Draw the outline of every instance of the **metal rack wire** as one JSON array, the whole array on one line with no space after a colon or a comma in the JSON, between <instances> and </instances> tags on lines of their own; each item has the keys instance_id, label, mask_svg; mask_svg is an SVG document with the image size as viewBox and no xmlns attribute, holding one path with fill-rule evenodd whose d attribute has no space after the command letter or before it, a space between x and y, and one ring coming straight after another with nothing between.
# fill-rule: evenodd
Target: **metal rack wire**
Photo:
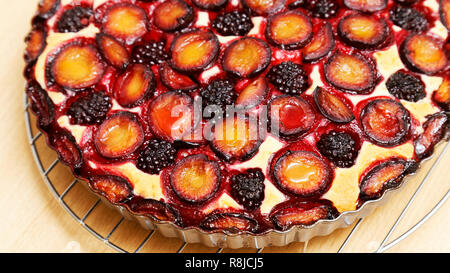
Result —
<instances>
[{"instance_id":1,"label":"metal rack wire","mask_svg":"<svg viewBox=\"0 0 450 273\"><path fill-rule=\"evenodd\" d=\"M69 204L64 201L64 197L72 190L77 183L84 183L75 179L59 194L56 188L55 184L49 176L52 171L59 162L57 158L45 169L40 153L37 148L36 143L44 135L40 132L34 134L33 131L34 126L31 122L30 108L26 94L24 100L25 123L30 147L39 171L50 190L60 204L77 222L97 238L116 251L121 252L132 252L137 253L141 251L144 246L151 238L155 233L155 231L149 231L145 237L135 250L129 251L111 241L111 237L122 223L125 220L123 216L115 223L110 231L104 236L99 232L86 223L86 220L98 206L102 200L97 199L93 205L89 208L85 214L80 217L74 212ZM439 200L429 212L415 224L402 234L388 243L389 240L398 224L404 216L423 187L429 180L430 176L449 147L448 142L441 153L415 191L381 243L374 252L384 252L396 245L410 235L421 226L446 202L450 195L450 190ZM364 218L359 219L345 239L337 252L339 253L343 251L351 238L359 228ZM183 243L176 252L179 253L185 249L187 243ZM220 253L223 249L219 248L216 253ZM256 252L259 253L264 249L257 249ZM307 246L307 241L304 245L304 251Z\"/></svg>"}]
</instances>

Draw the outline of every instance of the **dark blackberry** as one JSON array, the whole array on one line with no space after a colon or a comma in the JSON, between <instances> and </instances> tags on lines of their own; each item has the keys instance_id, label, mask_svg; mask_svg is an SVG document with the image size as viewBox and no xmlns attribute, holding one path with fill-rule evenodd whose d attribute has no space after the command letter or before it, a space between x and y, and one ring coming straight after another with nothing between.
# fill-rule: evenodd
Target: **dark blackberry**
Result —
<instances>
[{"instance_id":1,"label":"dark blackberry","mask_svg":"<svg viewBox=\"0 0 450 273\"><path fill-rule=\"evenodd\" d=\"M94 92L92 93L77 99L75 102L73 102L67 112L73 124L86 125L98 124L102 123L106 116L108 112L112 106L110 98L103 92Z\"/></svg>"},{"instance_id":2,"label":"dark blackberry","mask_svg":"<svg viewBox=\"0 0 450 273\"><path fill-rule=\"evenodd\" d=\"M216 17L212 23L212 27L221 35L226 36L243 36L247 34L254 26L249 15L246 13L235 10L231 12L227 13L220 14Z\"/></svg>"},{"instance_id":3,"label":"dark blackberry","mask_svg":"<svg viewBox=\"0 0 450 273\"><path fill-rule=\"evenodd\" d=\"M406 30L417 32L422 32L428 29L429 24L425 15L417 10L413 8L400 6L396 6L389 11L390 16L390 20L396 25Z\"/></svg>"},{"instance_id":4,"label":"dark blackberry","mask_svg":"<svg viewBox=\"0 0 450 273\"><path fill-rule=\"evenodd\" d=\"M208 106L219 106L222 110L226 110L226 106L234 104L236 98L236 94L234 88L234 84L230 80L222 79L218 79L220 80L215 80L210 83L207 87L203 88L201 92L202 102L204 108Z\"/></svg>"},{"instance_id":5,"label":"dark blackberry","mask_svg":"<svg viewBox=\"0 0 450 273\"><path fill-rule=\"evenodd\" d=\"M173 164L176 156L177 150L171 143L163 140L157 139L151 139L144 144L144 149L140 151L136 164L137 168L145 172L152 174L159 174L161 170Z\"/></svg>"},{"instance_id":6,"label":"dark blackberry","mask_svg":"<svg viewBox=\"0 0 450 273\"><path fill-rule=\"evenodd\" d=\"M338 167L347 168L352 166L358 154L358 151L356 147L356 142L351 135L343 132L330 131L329 133L322 135L320 139L317 144L317 147L322 154L331 161Z\"/></svg>"},{"instance_id":7,"label":"dark blackberry","mask_svg":"<svg viewBox=\"0 0 450 273\"><path fill-rule=\"evenodd\" d=\"M296 64L291 61L283 62L277 65L272 67L266 76L270 83L271 83L280 91L284 93L294 95L298 95L308 89L309 85L307 76L305 72L300 65Z\"/></svg>"},{"instance_id":8,"label":"dark blackberry","mask_svg":"<svg viewBox=\"0 0 450 273\"><path fill-rule=\"evenodd\" d=\"M424 85L420 79L415 76L405 72L399 71L390 76L387 81L386 86L390 94L399 99L408 100L406 101L416 102L422 99L426 96L425 89Z\"/></svg>"},{"instance_id":9,"label":"dark blackberry","mask_svg":"<svg viewBox=\"0 0 450 273\"><path fill-rule=\"evenodd\" d=\"M162 42L152 42L139 45L134 47L132 51L132 59L134 63L146 64L153 65L160 64L169 58L169 56L165 49L165 42L161 41Z\"/></svg>"},{"instance_id":10,"label":"dark blackberry","mask_svg":"<svg viewBox=\"0 0 450 273\"><path fill-rule=\"evenodd\" d=\"M264 186L265 177L260 169L248 169L245 173L241 173L231 176L231 194L234 199L240 204L249 210L253 210L259 208L264 198L264 194L265 184Z\"/></svg>"},{"instance_id":11,"label":"dark blackberry","mask_svg":"<svg viewBox=\"0 0 450 273\"><path fill-rule=\"evenodd\" d=\"M77 32L89 25L91 16L94 14L91 8L76 6L76 7L66 10L61 16L57 22L56 27L57 31L62 33L73 32Z\"/></svg>"},{"instance_id":12,"label":"dark blackberry","mask_svg":"<svg viewBox=\"0 0 450 273\"><path fill-rule=\"evenodd\" d=\"M306 3L306 8L311 11L312 15L315 17L326 19L336 16L337 12L338 12L339 6L337 2L333 0L311 0Z\"/></svg>"},{"instance_id":13,"label":"dark blackberry","mask_svg":"<svg viewBox=\"0 0 450 273\"><path fill-rule=\"evenodd\" d=\"M290 9L305 8L307 3L306 0L296 0L292 1L292 2L288 4L288 8Z\"/></svg>"}]
</instances>

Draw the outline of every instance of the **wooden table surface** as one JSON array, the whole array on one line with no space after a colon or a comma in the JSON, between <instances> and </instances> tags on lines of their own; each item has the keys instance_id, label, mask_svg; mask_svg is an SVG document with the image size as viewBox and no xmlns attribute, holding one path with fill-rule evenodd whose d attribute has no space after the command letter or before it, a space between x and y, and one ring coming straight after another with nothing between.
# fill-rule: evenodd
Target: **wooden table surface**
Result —
<instances>
[{"instance_id":1,"label":"wooden table surface","mask_svg":"<svg viewBox=\"0 0 450 273\"><path fill-rule=\"evenodd\" d=\"M0 85L3 89L0 93L0 130L2 134L0 144L0 172L1 176L0 221L0 252L113 252L115 251L96 238L75 221L60 205L47 188L34 162L26 134L23 101L24 88L22 52L24 47L23 40L29 28L29 22L36 6L37 0L0 0ZM384 206L377 209L360 223L344 249L344 252L365 252L374 251L380 244L435 160L436 156L425 163L421 171L403 187L401 191ZM391 252L450 252L450 203L448 200L433 216L407 238L387 251ZM449 191L450 185L449 173L450 149L448 149L434 169L426 183L392 234L391 239L395 239L411 227L419 220ZM339 230L329 236L314 238L306 244L302 243L295 243L285 247L264 249L263 252L336 252L355 225L348 228ZM123 221L109 240L130 251L134 250L149 233L132 222ZM120 218L118 214L100 203L86 220L88 224L105 236ZM72 207L77 215L82 215L95 203L96 198L79 185L75 186L63 200ZM143 247L142 252L174 252L180 249L182 242L177 239L165 239L155 231ZM66 186L73 178L67 168L58 163L50 175L54 181ZM56 158L55 154L47 148L42 138L35 142L44 161L47 168ZM214 252L218 249L204 247L200 245L188 245L181 249L185 252ZM240 249L235 251L254 252L254 249ZM223 252L234 251L224 249ZM443 148L441 144L439 151Z\"/></svg>"}]
</instances>

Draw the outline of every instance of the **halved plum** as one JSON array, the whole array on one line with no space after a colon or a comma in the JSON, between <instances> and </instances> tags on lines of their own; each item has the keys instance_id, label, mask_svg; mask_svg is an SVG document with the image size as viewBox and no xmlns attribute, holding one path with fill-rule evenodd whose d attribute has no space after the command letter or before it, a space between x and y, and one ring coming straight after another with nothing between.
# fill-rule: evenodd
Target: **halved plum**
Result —
<instances>
[{"instance_id":1,"label":"halved plum","mask_svg":"<svg viewBox=\"0 0 450 273\"><path fill-rule=\"evenodd\" d=\"M387 0L344 0L344 4L349 8L355 10L363 12L367 12L370 13L382 10L387 7Z\"/></svg>"},{"instance_id":2,"label":"halved plum","mask_svg":"<svg viewBox=\"0 0 450 273\"><path fill-rule=\"evenodd\" d=\"M337 210L331 205L326 202L316 201L310 202L301 202L290 205L280 209L271 215L271 219L276 229L284 231L296 225L309 226L315 223L320 220L325 219L330 220L336 218L339 214Z\"/></svg>"},{"instance_id":3,"label":"halved plum","mask_svg":"<svg viewBox=\"0 0 450 273\"><path fill-rule=\"evenodd\" d=\"M44 29L40 27L35 27L28 35L25 40L26 45L24 58L25 57L26 62L31 62L37 59L44 49L46 45L46 39L47 35Z\"/></svg>"},{"instance_id":4,"label":"halved plum","mask_svg":"<svg viewBox=\"0 0 450 273\"><path fill-rule=\"evenodd\" d=\"M441 20L448 30L450 30L450 0L440 0L440 9L439 7L440 16Z\"/></svg>"},{"instance_id":5,"label":"halved plum","mask_svg":"<svg viewBox=\"0 0 450 273\"><path fill-rule=\"evenodd\" d=\"M326 80L336 88L353 93L361 94L365 94L371 91L375 85L376 77L376 71L372 64L364 56L357 54L353 54L351 55L337 52L329 59L324 68Z\"/></svg>"},{"instance_id":6,"label":"halved plum","mask_svg":"<svg viewBox=\"0 0 450 273\"><path fill-rule=\"evenodd\" d=\"M277 46L283 49L288 50L298 49L303 47L310 42L313 36L312 28L313 28L310 18L304 14L298 11L286 11L288 12L278 13L268 18L265 34L267 40Z\"/></svg>"},{"instance_id":7,"label":"halved plum","mask_svg":"<svg viewBox=\"0 0 450 273\"><path fill-rule=\"evenodd\" d=\"M359 198L363 200L367 200L379 198L383 194L386 189L393 188L399 185L405 175L412 173L417 169L417 163L414 161L407 161L403 159L397 158L393 158L381 163L383 164L378 164L370 169L366 173L360 180L360 194Z\"/></svg>"},{"instance_id":8,"label":"halved plum","mask_svg":"<svg viewBox=\"0 0 450 273\"><path fill-rule=\"evenodd\" d=\"M332 180L332 170L328 164L313 152L305 151L293 151L287 150L276 162L273 169L273 177L275 182L281 189L287 193L293 194L300 197L308 197L319 196L327 190Z\"/></svg>"},{"instance_id":9,"label":"halved plum","mask_svg":"<svg viewBox=\"0 0 450 273\"><path fill-rule=\"evenodd\" d=\"M241 0L241 3L246 7L251 10L254 14L259 15L264 15L273 14L283 9L286 0Z\"/></svg>"},{"instance_id":10,"label":"halved plum","mask_svg":"<svg viewBox=\"0 0 450 273\"><path fill-rule=\"evenodd\" d=\"M321 87L317 87L314 93L314 99L317 106L319 110L325 117L334 122L339 123L346 123L350 122L355 118L353 114L352 110L348 103L344 101L341 97Z\"/></svg>"},{"instance_id":11,"label":"halved plum","mask_svg":"<svg viewBox=\"0 0 450 273\"><path fill-rule=\"evenodd\" d=\"M58 9L60 5L60 0L40 0L39 4L38 5L38 15L43 18L46 19L47 19L54 15Z\"/></svg>"},{"instance_id":12,"label":"halved plum","mask_svg":"<svg viewBox=\"0 0 450 273\"><path fill-rule=\"evenodd\" d=\"M193 21L194 17L194 13L192 7L188 5L185 1L181 0L169 0L161 3L156 7L153 13L154 23L158 28L164 31L174 31L179 30L186 27Z\"/></svg>"},{"instance_id":13,"label":"halved plum","mask_svg":"<svg viewBox=\"0 0 450 273\"><path fill-rule=\"evenodd\" d=\"M55 111L53 102L50 98L45 90L41 88L38 82L34 80L30 80L27 84L26 92L30 101L31 108L38 118L38 126L41 128L45 128L51 125L54 120Z\"/></svg>"},{"instance_id":14,"label":"halved plum","mask_svg":"<svg viewBox=\"0 0 450 273\"><path fill-rule=\"evenodd\" d=\"M162 63L159 68L159 72L160 78L163 84L171 90L176 90L189 91L197 88L199 86L198 85L192 78L187 75L182 74L177 72L172 69L168 63Z\"/></svg>"},{"instance_id":15,"label":"halved plum","mask_svg":"<svg viewBox=\"0 0 450 273\"><path fill-rule=\"evenodd\" d=\"M296 137L305 133L313 127L315 120L315 114L314 110L308 102L300 97L288 95L282 95L272 99L269 104L271 128L271 133L283 137Z\"/></svg>"},{"instance_id":16,"label":"halved plum","mask_svg":"<svg viewBox=\"0 0 450 273\"><path fill-rule=\"evenodd\" d=\"M146 13L143 9L133 4L129 3L117 3L107 9L102 20L102 32L113 36L123 41L127 44L133 44L136 40L144 35L148 30L148 21Z\"/></svg>"},{"instance_id":17,"label":"halved plum","mask_svg":"<svg viewBox=\"0 0 450 273\"><path fill-rule=\"evenodd\" d=\"M161 137L169 141L178 140L182 140L184 136L185 136L193 131L197 123L194 116L193 99L189 96L181 92L171 91L158 96L151 104L150 103L148 116L151 127L154 132Z\"/></svg>"},{"instance_id":18,"label":"halved plum","mask_svg":"<svg viewBox=\"0 0 450 273\"><path fill-rule=\"evenodd\" d=\"M225 6L228 2L228 0L192 0L193 3L198 7L202 9L210 10L215 11L219 10Z\"/></svg>"},{"instance_id":19,"label":"halved plum","mask_svg":"<svg viewBox=\"0 0 450 273\"><path fill-rule=\"evenodd\" d=\"M377 99L368 103L361 112L360 119L363 130L369 139L376 144L387 147L395 146L405 141L409 132L410 124L410 114L402 104L392 99Z\"/></svg>"},{"instance_id":20,"label":"halved plum","mask_svg":"<svg viewBox=\"0 0 450 273\"><path fill-rule=\"evenodd\" d=\"M143 214L157 220L157 221L172 222L179 226L183 226L183 223L179 213L176 209L169 205L165 203L156 200L150 199L142 199L134 203L133 201L130 205L130 209L134 212L139 214Z\"/></svg>"},{"instance_id":21,"label":"halved plum","mask_svg":"<svg viewBox=\"0 0 450 273\"><path fill-rule=\"evenodd\" d=\"M101 34L97 34L96 39L97 45L101 53L108 63L113 66L119 69L125 69L128 65L130 61L130 55L128 51L122 43L117 40L112 36L107 34L99 33Z\"/></svg>"},{"instance_id":22,"label":"halved plum","mask_svg":"<svg viewBox=\"0 0 450 273\"><path fill-rule=\"evenodd\" d=\"M203 220L199 227L209 231L217 230L221 230L225 231L229 233L250 232L255 232L258 227L258 222L254 219L250 217L243 214L237 213L214 213Z\"/></svg>"},{"instance_id":23,"label":"halved plum","mask_svg":"<svg viewBox=\"0 0 450 273\"><path fill-rule=\"evenodd\" d=\"M247 119L237 116L229 116L231 117L224 118L216 122L212 131L211 134L206 136L210 141L211 147L220 157L227 161L244 161L249 159L257 153L258 149L262 142L262 137L259 131L259 126L255 121L255 125Z\"/></svg>"},{"instance_id":24,"label":"halved plum","mask_svg":"<svg viewBox=\"0 0 450 273\"><path fill-rule=\"evenodd\" d=\"M56 131L53 135L49 137L49 142L51 146L55 149L58 155L59 160L72 168L76 169L80 168L83 163L83 159L82 154L80 148L76 143L75 139L69 132L65 131Z\"/></svg>"},{"instance_id":25,"label":"halved plum","mask_svg":"<svg viewBox=\"0 0 450 273\"><path fill-rule=\"evenodd\" d=\"M433 100L444 110L448 112L450 112L450 77L447 77L443 79L443 81L438 90L436 90L433 94Z\"/></svg>"},{"instance_id":26,"label":"halved plum","mask_svg":"<svg viewBox=\"0 0 450 273\"><path fill-rule=\"evenodd\" d=\"M173 39L171 46L171 58L169 62L172 68L181 72L189 72L193 73L202 71L211 66L218 56L220 46L217 37L210 31L193 30L188 32L180 34Z\"/></svg>"},{"instance_id":27,"label":"halved plum","mask_svg":"<svg viewBox=\"0 0 450 273\"><path fill-rule=\"evenodd\" d=\"M259 105L266 97L269 90L267 80L263 77L259 77L248 84L239 94L235 102L235 106L240 109L250 109Z\"/></svg>"},{"instance_id":28,"label":"halved plum","mask_svg":"<svg viewBox=\"0 0 450 273\"><path fill-rule=\"evenodd\" d=\"M121 111L114 114L104 121L99 127L94 137L94 143L97 151L103 156L109 158L118 158L123 157L137 150L142 144L144 140L144 131L137 117L133 113Z\"/></svg>"},{"instance_id":29,"label":"halved plum","mask_svg":"<svg viewBox=\"0 0 450 273\"><path fill-rule=\"evenodd\" d=\"M448 65L448 61L443 46L443 41L425 34L412 34L406 38L400 47L400 57L406 66L413 71L426 74L435 74L445 69Z\"/></svg>"},{"instance_id":30,"label":"halved plum","mask_svg":"<svg viewBox=\"0 0 450 273\"><path fill-rule=\"evenodd\" d=\"M73 41L59 49L58 49L56 53L48 58L47 65L47 73L50 79L55 81L58 85L72 90L83 89L89 87L98 83L102 78L106 68L105 64L102 62L101 57L95 45L78 41Z\"/></svg>"},{"instance_id":31,"label":"halved plum","mask_svg":"<svg viewBox=\"0 0 450 273\"><path fill-rule=\"evenodd\" d=\"M93 189L106 198L111 202L116 204L125 202L129 200L132 195L132 190L127 180L123 178L118 176L108 175L102 176L97 176L90 178L90 184Z\"/></svg>"},{"instance_id":32,"label":"halved plum","mask_svg":"<svg viewBox=\"0 0 450 273\"><path fill-rule=\"evenodd\" d=\"M221 175L219 166L215 161L210 161L206 155L202 154L197 154L186 157L177 163L171 173L170 180L171 187L177 196L184 201L192 203L202 203L214 196L219 188L221 181Z\"/></svg>"},{"instance_id":33,"label":"halved plum","mask_svg":"<svg viewBox=\"0 0 450 273\"><path fill-rule=\"evenodd\" d=\"M415 152L418 158L422 159L429 156L433 153L434 147L450 130L449 123L449 115L443 112L439 112L428 117L427 121L423 125L423 132L414 142Z\"/></svg>"},{"instance_id":34,"label":"halved plum","mask_svg":"<svg viewBox=\"0 0 450 273\"><path fill-rule=\"evenodd\" d=\"M130 108L134 107L143 103L148 96L153 92L155 85L155 78L151 69L147 66L143 64L134 64L129 66L125 72L119 76L116 81L114 87L114 93L117 100L120 105L124 107Z\"/></svg>"},{"instance_id":35,"label":"halved plum","mask_svg":"<svg viewBox=\"0 0 450 273\"><path fill-rule=\"evenodd\" d=\"M349 15L341 19L338 26L338 33L341 39L347 44L360 49L374 48L382 44L387 39L389 32L387 25L384 19L380 18L376 18L372 16L368 15L358 14L359 13Z\"/></svg>"},{"instance_id":36,"label":"halved plum","mask_svg":"<svg viewBox=\"0 0 450 273\"><path fill-rule=\"evenodd\" d=\"M314 35L311 42L307 45L305 47L303 51L303 62L314 62L328 55L335 46L335 41L331 25L329 22L325 22L320 28Z\"/></svg>"},{"instance_id":37,"label":"halved plum","mask_svg":"<svg viewBox=\"0 0 450 273\"><path fill-rule=\"evenodd\" d=\"M272 54L269 46L261 39L250 37L244 37L231 43L225 50L222 60L222 66L225 71L237 77L253 77L267 68L270 63Z\"/></svg>"}]
</instances>

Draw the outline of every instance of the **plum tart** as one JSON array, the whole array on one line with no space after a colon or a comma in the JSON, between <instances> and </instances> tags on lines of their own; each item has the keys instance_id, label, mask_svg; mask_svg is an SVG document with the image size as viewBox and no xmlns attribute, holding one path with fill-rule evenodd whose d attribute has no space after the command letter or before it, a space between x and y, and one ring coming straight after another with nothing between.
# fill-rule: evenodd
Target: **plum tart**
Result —
<instances>
[{"instance_id":1,"label":"plum tart","mask_svg":"<svg viewBox=\"0 0 450 273\"><path fill-rule=\"evenodd\" d=\"M333 221L345 212L359 210L366 201L380 199L386 191L399 187L404 177L415 172L423 159L432 155L435 145L449 136L450 84L450 0L407 1L391 0L316 0L312 1L274 0L75 0L41 0L26 39L25 60L26 91L39 128L64 163L95 192L116 206L157 223L168 223L181 230L192 228L208 233L218 232L258 235L273 231L286 231L294 227L310 227L321 221Z\"/></svg>"}]
</instances>

